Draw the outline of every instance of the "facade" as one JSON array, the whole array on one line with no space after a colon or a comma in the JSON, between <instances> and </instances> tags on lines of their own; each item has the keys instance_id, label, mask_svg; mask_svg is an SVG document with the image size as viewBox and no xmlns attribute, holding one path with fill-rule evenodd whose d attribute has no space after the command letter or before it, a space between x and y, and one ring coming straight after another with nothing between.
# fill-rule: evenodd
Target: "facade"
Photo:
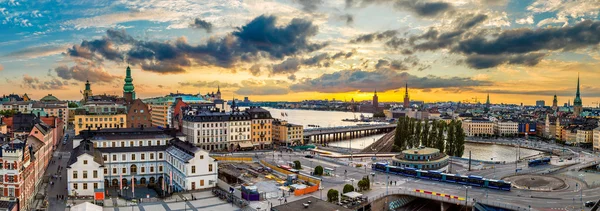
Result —
<instances>
[{"instance_id":1,"label":"facade","mask_svg":"<svg viewBox=\"0 0 600 211\"><path fill-rule=\"evenodd\" d=\"M0 183L0 201L7 201L16 202L18 199L19 207L23 210L27 210L30 203L33 199L33 194L35 191L35 165L33 159L32 160L33 152L32 147L28 147L26 143L19 139L15 139L2 145L2 155L0 161L0 174L4 176Z\"/></svg>"},{"instance_id":2,"label":"facade","mask_svg":"<svg viewBox=\"0 0 600 211\"><path fill-rule=\"evenodd\" d=\"M251 142L251 130L252 122L249 113L237 110L232 112L223 112L216 109L208 110L204 108L191 108L189 107L185 109L186 114L183 118L183 126L182 131L187 137L187 141L193 143L200 148L207 150L226 150L231 151L236 150L242 147L245 148L253 146Z\"/></svg>"},{"instance_id":3,"label":"facade","mask_svg":"<svg viewBox=\"0 0 600 211\"><path fill-rule=\"evenodd\" d=\"M279 120L277 119L273 121L273 140L276 144L288 146L289 145L304 145L303 134L303 125L291 124L284 120Z\"/></svg>"},{"instance_id":4,"label":"facade","mask_svg":"<svg viewBox=\"0 0 600 211\"><path fill-rule=\"evenodd\" d=\"M135 128L140 127L150 127L152 126L151 117L152 119L151 114L149 109L147 105L139 99L136 99L127 105L128 112L127 113L127 127Z\"/></svg>"},{"instance_id":5,"label":"facade","mask_svg":"<svg viewBox=\"0 0 600 211\"><path fill-rule=\"evenodd\" d=\"M171 125L172 114L172 110L170 108L170 103L166 103L162 102L164 103L153 104L149 104L150 111L151 115L151 121L152 126L165 128L168 126L166 125Z\"/></svg>"},{"instance_id":6,"label":"facade","mask_svg":"<svg viewBox=\"0 0 600 211\"><path fill-rule=\"evenodd\" d=\"M45 100L47 101L42 101L35 103L33 103L31 107L32 111L43 111L50 116L53 116L61 118L63 122L67 122L69 118L68 105L69 104L65 101L55 101ZM48 96L44 97L47 98Z\"/></svg>"},{"instance_id":7,"label":"facade","mask_svg":"<svg viewBox=\"0 0 600 211\"><path fill-rule=\"evenodd\" d=\"M78 135L82 130L86 130L90 127L94 129L101 128L122 128L127 127L127 114L126 107L122 105L112 102L101 101L99 102L89 102L84 105L76 110L75 115L75 120L74 124L75 134Z\"/></svg>"},{"instance_id":8,"label":"facade","mask_svg":"<svg viewBox=\"0 0 600 211\"><path fill-rule=\"evenodd\" d=\"M493 135L494 133L494 123L488 120L482 119L481 120L477 120L473 119L474 120L466 120L462 121L462 126L467 137L468 136L476 136Z\"/></svg>"},{"instance_id":9,"label":"facade","mask_svg":"<svg viewBox=\"0 0 600 211\"><path fill-rule=\"evenodd\" d=\"M448 165L449 157L445 154L439 151L439 149L432 148L420 147L421 148L416 148L405 150L400 154L395 156L392 160L392 165L394 166L415 168L425 170L437 170L444 169Z\"/></svg>"},{"instance_id":10,"label":"facade","mask_svg":"<svg viewBox=\"0 0 600 211\"><path fill-rule=\"evenodd\" d=\"M254 148L258 148L263 149L272 145L272 125L273 119L269 111L259 107L251 107L245 111L250 115L251 121L251 141Z\"/></svg>"},{"instance_id":11,"label":"facade","mask_svg":"<svg viewBox=\"0 0 600 211\"><path fill-rule=\"evenodd\" d=\"M587 144L592 145L593 143L593 138L594 136L593 131L594 127L591 127L581 126L577 129L576 136L576 143L579 144Z\"/></svg>"},{"instance_id":12,"label":"facade","mask_svg":"<svg viewBox=\"0 0 600 211\"><path fill-rule=\"evenodd\" d=\"M597 127L593 129L593 150L596 151L600 151L600 127Z\"/></svg>"},{"instance_id":13,"label":"facade","mask_svg":"<svg viewBox=\"0 0 600 211\"><path fill-rule=\"evenodd\" d=\"M31 112L33 104L31 102L27 101L10 101L6 102L3 102L1 105L0 109L3 110L12 110L16 112L27 113Z\"/></svg>"},{"instance_id":14,"label":"facade","mask_svg":"<svg viewBox=\"0 0 600 211\"><path fill-rule=\"evenodd\" d=\"M518 122L508 121L499 120L501 121L497 121L494 128L495 132L496 135L501 136L506 136L517 135L518 133Z\"/></svg>"},{"instance_id":15,"label":"facade","mask_svg":"<svg viewBox=\"0 0 600 211\"><path fill-rule=\"evenodd\" d=\"M204 189L215 187L217 180L217 162L209 156L208 152L204 151L185 141L185 136L171 129L145 128L122 128L118 129L106 129L84 132L84 136L91 138L84 140L79 136L74 140L75 156L71 156L67 170L69 175L69 195L75 190L80 196L92 194L91 190L84 191L83 187L87 186L90 190L96 182L98 187L111 188L127 187L133 184L137 185L156 184L160 187L164 181L165 191L174 192L186 190ZM83 175L85 170L89 175L85 178L79 175ZM98 177L94 178L93 171L98 171ZM86 159L89 166L82 168Z\"/></svg>"}]
</instances>

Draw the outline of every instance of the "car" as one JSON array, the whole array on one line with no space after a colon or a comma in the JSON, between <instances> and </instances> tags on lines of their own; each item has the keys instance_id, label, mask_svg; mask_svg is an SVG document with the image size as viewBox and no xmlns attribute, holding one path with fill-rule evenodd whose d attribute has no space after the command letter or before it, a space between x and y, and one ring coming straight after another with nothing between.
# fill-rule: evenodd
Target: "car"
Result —
<instances>
[{"instance_id":1,"label":"car","mask_svg":"<svg viewBox=\"0 0 600 211\"><path fill-rule=\"evenodd\" d=\"M306 155L305 158L314 158L314 156L312 155Z\"/></svg>"},{"instance_id":2,"label":"car","mask_svg":"<svg viewBox=\"0 0 600 211\"><path fill-rule=\"evenodd\" d=\"M593 207L595 205L595 201L586 201L584 205L586 206L584 207Z\"/></svg>"}]
</instances>

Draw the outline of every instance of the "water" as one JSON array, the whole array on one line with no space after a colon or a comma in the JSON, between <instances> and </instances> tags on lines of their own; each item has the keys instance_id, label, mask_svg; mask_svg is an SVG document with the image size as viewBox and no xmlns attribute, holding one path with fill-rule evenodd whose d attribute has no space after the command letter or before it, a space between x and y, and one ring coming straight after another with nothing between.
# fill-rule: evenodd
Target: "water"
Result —
<instances>
[{"instance_id":1,"label":"water","mask_svg":"<svg viewBox=\"0 0 600 211\"><path fill-rule=\"evenodd\" d=\"M469 158L469 150L472 154L472 159L480 160L484 160L491 161L491 158L494 157L493 161L514 161L516 153L516 148L508 146L498 145L483 144L471 143L465 143L465 148L464 153L462 157L465 158ZM522 148L520 148L520 156L521 158L538 154L540 153L540 151Z\"/></svg>"},{"instance_id":2,"label":"water","mask_svg":"<svg viewBox=\"0 0 600 211\"><path fill-rule=\"evenodd\" d=\"M360 118L361 113L365 116L372 116L372 114L366 113L341 112L337 111L324 111L304 110L286 109L264 108L269 111L274 118L286 120L291 123L303 125L306 128L311 128L307 125L318 125L322 127L349 126L360 124L363 122L345 122L341 119L349 119ZM465 143L465 149L464 158L468 158L468 152L472 151L472 159L481 160L490 160L491 157L495 157L494 161L515 161L515 148L509 146ZM351 146L348 144L352 141L351 148L356 149L362 149L369 145L383 136L385 134L380 134L376 135L330 143L330 146L334 146L347 148ZM537 154L540 152L539 151L521 148L520 151L521 157L525 157ZM288 113L285 117L281 116L281 112Z\"/></svg>"}]
</instances>

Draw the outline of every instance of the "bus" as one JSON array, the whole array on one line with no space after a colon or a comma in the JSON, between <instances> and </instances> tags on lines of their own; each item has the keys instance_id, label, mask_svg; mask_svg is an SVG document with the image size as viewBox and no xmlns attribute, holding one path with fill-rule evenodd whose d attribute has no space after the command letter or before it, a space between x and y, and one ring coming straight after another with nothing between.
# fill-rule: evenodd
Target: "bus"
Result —
<instances>
[{"instance_id":1,"label":"bus","mask_svg":"<svg viewBox=\"0 0 600 211\"><path fill-rule=\"evenodd\" d=\"M292 168L290 166L284 165L280 165L279 167L288 171L290 171Z\"/></svg>"}]
</instances>

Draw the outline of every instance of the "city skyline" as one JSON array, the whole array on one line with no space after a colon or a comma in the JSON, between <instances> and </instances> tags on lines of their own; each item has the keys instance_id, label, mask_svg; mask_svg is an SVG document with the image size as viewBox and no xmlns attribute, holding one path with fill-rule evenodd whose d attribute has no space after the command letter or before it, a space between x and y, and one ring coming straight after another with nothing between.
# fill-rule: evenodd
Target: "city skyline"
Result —
<instances>
[{"instance_id":1,"label":"city skyline","mask_svg":"<svg viewBox=\"0 0 600 211\"><path fill-rule=\"evenodd\" d=\"M224 99L246 96L255 101L297 101L313 99L370 100L376 88L380 102L402 102L404 85L408 82L410 99L428 102L473 100L476 96L482 104L489 92L492 103L535 104L536 99L549 103L557 94L559 106L575 99L577 74L581 73L581 97L584 107L595 107L600 98L600 88L592 82L600 78L596 68L600 63L600 54L595 49L600 41L599 3L592 0L583 2L499 1L493 4L483 0L419 2L405 1L281 1L247 2L228 1L196 3L173 1L139 2L133 1L92 4L81 1L71 3L0 1L1 30L0 55L0 87L5 93L27 94L35 100L50 93L64 100L80 100L85 81L90 80L94 92L121 95L127 66L131 66L135 95L140 98L155 97L173 92L206 93L221 88Z\"/></svg>"}]
</instances>

